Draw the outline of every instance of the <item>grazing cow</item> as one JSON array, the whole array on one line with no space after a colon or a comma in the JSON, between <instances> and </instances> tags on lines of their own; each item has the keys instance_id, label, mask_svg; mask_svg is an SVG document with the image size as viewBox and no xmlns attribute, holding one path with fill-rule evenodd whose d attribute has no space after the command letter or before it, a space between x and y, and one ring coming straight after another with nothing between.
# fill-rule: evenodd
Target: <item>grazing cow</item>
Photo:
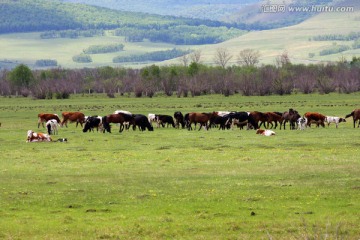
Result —
<instances>
[{"instance_id":1,"label":"grazing cow","mask_svg":"<svg viewBox=\"0 0 360 240\"><path fill-rule=\"evenodd\" d=\"M229 121L232 125L233 126L236 124L247 124L249 130L251 127L258 130L258 124L253 117L253 115L249 112L232 112L228 115L229 117Z\"/></svg>"},{"instance_id":2,"label":"grazing cow","mask_svg":"<svg viewBox=\"0 0 360 240\"><path fill-rule=\"evenodd\" d=\"M148 120L151 125L152 125L153 122L156 122L158 129L160 126L156 118L156 114L150 113L148 115Z\"/></svg>"},{"instance_id":3,"label":"grazing cow","mask_svg":"<svg viewBox=\"0 0 360 240\"><path fill-rule=\"evenodd\" d=\"M306 112L304 115L304 116L307 120L307 126L310 127L311 127L311 123L316 123L317 127L320 125L323 127L325 127L325 123L324 125L325 120L325 116L322 114L315 112Z\"/></svg>"},{"instance_id":4,"label":"grazing cow","mask_svg":"<svg viewBox=\"0 0 360 240\"><path fill-rule=\"evenodd\" d=\"M180 127L181 124L182 128L185 128L185 120L183 114L179 111L177 111L174 113L175 125L177 128L181 128Z\"/></svg>"},{"instance_id":5,"label":"grazing cow","mask_svg":"<svg viewBox=\"0 0 360 240\"><path fill-rule=\"evenodd\" d=\"M303 117L299 117L301 118L298 118L297 122L298 128L298 130L305 130L305 128L307 124L307 119Z\"/></svg>"},{"instance_id":6,"label":"grazing cow","mask_svg":"<svg viewBox=\"0 0 360 240\"><path fill-rule=\"evenodd\" d=\"M355 129L356 122L359 121L358 126L359 129L360 125L360 109L354 109L351 113L345 116L345 118L349 118L351 115L353 118L353 125Z\"/></svg>"},{"instance_id":7,"label":"grazing cow","mask_svg":"<svg viewBox=\"0 0 360 240\"><path fill-rule=\"evenodd\" d=\"M217 116L224 116L229 114L232 112L226 111L218 111L216 112Z\"/></svg>"},{"instance_id":8,"label":"grazing cow","mask_svg":"<svg viewBox=\"0 0 360 240\"><path fill-rule=\"evenodd\" d=\"M172 116L168 115L156 115L156 120L160 126L164 127L166 123L168 128L169 125L172 125L175 129L175 124L173 119Z\"/></svg>"},{"instance_id":9,"label":"grazing cow","mask_svg":"<svg viewBox=\"0 0 360 240\"><path fill-rule=\"evenodd\" d=\"M274 131L270 130L257 129L256 134L259 134L265 136L271 136L276 135Z\"/></svg>"},{"instance_id":10,"label":"grazing cow","mask_svg":"<svg viewBox=\"0 0 360 240\"><path fill-rule=\"evenodd\" d=\"M55 119L60 125L60 120L58 115L57 114L45 113L39 113L38 116L38 129L41 123L43 127L45 127L44 124L45 123L50 120L53 119Z\"/></svg>"},{"instance_id":11,"label":"grazing cow","mask_svg":"<svg viewBox=\"0 0 360 240\"><path fill-rule=\"evenodd\" d=\"M42 133L38 133L31 131L33 130L28 130L27 134L27 138L26 142L51 142L52 140L50 136L50 135Z\"/></svg>"},{"instance_id":12,"label":"grazing cow","mask_svg":"<svg viewBox=\"0 0 360 240\"><path fill-rule=\"evenodd\" d=\"M295 130L296 128L297 120L301 117L299 113L295 110L291 108L290 107L289 111L285 112L282 114L283 122L283 129L285 130L286 123L289 122L290 126L290 130Z\"/></svg>"},{"instance_id":13,"label":"grazing cow","mask_svg":"<svg viewBox=\"0 0 360 240\"><path fill-rule=\"evenodd\" d=\"M61 126L63 126L65 123L66 128L67 126L68 128L67 123L69 121L71 122L69 123L76 122L76 127L80 124L82 128L84 121L85 123L85 115L81 112L63 112L62 115L63 118L61 122Z\"/></svg>"},{"instance_id":14,"label":"grazing cow","mask_svg":"<svg viewBox=\"0 0 360 240\"><path fill-rule=\"evenodd\" d=\"M118 114L110 114L102 118L102 121L104 129L103 131L105 134L105 130L110 133L111 133L111 128L110 123L116 123L120 124L119 132L122 132L124 129L124 123L129 123L133 125L135 124L134 117L135 116L121 113L116 113Z\"/></svg>"},{"instance_id":15,"label":"grazing cow","mask_svg":"<svg viewBox=\"0 0 360 240\"><path fill-rule=\"evenodd\" d=\"M53 134L54 135L58 134L58 126L60 126L58 122L56 121L58 120L52 119L46 122L46 124L47 130L49 135Z\"/></svg>"},{"instance_id":16,"label":"grazing cow","mask_svg":"<svg viewBox=\"0 0 360 240\"><path fill-rule=\"evenodd\" d=\"M196 128L196 124L199 123L200 123L199 131L203 125L208 131L208 121L209 121L216 116L216 112L206 113L191 112L190 114L189 112L189 117L188 130L192 130L191 124L193 123L195 124L195 128L194 129Z\"/></svg>"},{"instance_id":17,"label":"grazing cow","mask_svg":"<svg viewBox=\"0 0 360 240\"><path fill-rule=\"evenodd\" d=\"M339 123L344 122L346 122L346 119L344 118L331 116L327 116L325 117L325 121L327 124L329 128L330 123L335 123L337 129L339 124Z\"/></svg>"},{"instance_id":18,"label":"grazing cow","mask_svg":"<svg viewBox=\"0 0 360 240\"><path fill-rule=\"evenodd\" d=\"M91 132L92 130L94 133L94 128L98 129L97 130L97 131L102 128L102 117L98 116L91 116L87 118L84 125L83 132L87 132L87 131Z\"/></svg>"},{"instance_id":19,"label":"grazing cow","mask_svg":"<svg viewBox=\"0 0 360 240\"><path fill-rule=\"evenodd\" d=\"M152 126L148 120L148 119L145 115L139 114L135 114L134 117L134 121L133 130L136 130L136 126L138 126L140 130L141 131L145 131L147 128L149 132L154 130Z\"/></svg>"}]
</instances>

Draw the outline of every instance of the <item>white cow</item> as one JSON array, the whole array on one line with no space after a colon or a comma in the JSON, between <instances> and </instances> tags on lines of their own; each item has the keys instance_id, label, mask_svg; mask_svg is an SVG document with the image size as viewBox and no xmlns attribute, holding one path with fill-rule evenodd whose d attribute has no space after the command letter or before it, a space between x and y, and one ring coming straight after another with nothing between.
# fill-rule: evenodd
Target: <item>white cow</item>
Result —
<instances>
[{"instance_id":1,"label":"white cow","mask_svg":"<svg viewBox=\"0 0 360 240\"><path fill-rule=\"evenodd\" d=\"M339 123L343 122L347 122L346 121L344 118L331 116L326 116L325 118L325 122L327 122L329 128L330 123L334 123L336 124L336 128L338 128Z\"/></svg>"},{"instance_id":2,"label":"white cow","mask_svg":"<svg viewBox=\"0 0 360 240\"><path fill-rule=\"evenodd\" d=\"M46 122L46 127L49 135L53 134L54 135L58 134L58 127L60 127L60 124L56 121L58 120L52 119L51 119Z\"/></svg>"}]
</instances>

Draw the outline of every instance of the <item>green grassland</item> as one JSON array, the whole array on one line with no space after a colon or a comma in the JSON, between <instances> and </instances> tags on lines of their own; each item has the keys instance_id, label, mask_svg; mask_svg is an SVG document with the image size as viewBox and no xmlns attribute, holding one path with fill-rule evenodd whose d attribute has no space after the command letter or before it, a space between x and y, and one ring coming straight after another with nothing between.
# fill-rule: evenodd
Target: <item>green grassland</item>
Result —
<instances>
[{"instance_id":1,"label":"green grassland","mask_svg":"<svg viewBox=\"0 0 360 240\"><path fill-rule=\"evenodd\" d=\"M67 137L69 143L25 143L27 129L37 130L37 113L42 112L82 111L87 115L104 115L120 108L141 114L155 113L172 115L176 111L188 112L193 111L236 110L285 111L292 106L302 114L308 111L317 111L327 115L344 116L360 106L359 92L355 94L305 95L254 97L210 95L191 98L161 97L148 98L120 97L109 99L102 95L81 96L77 95L65 100L32 100L28 98L1 98L0 105L0 212L0 239L360 239L360 187L359 128L353 129L351 118L336 129L334 125L324 128L313 128L303 131L275 130L277 135L272 137L259 136L252 130L228 130L190 131L181 129L163 128L143 132L130 130L118 133L114 125L113 133L84 133L73 124L59 130L59 135L53 138Z\"/></svg>"}]
</instances>

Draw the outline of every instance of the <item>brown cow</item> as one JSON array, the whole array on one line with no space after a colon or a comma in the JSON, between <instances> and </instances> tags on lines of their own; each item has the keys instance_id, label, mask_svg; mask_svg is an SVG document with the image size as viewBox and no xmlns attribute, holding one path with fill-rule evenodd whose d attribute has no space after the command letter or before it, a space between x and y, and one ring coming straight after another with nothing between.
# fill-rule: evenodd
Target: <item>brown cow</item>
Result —
<instances>
[{"instance_id":1,"label":"brown cow","mask_svg":"<svg viewBox=\"0 0 360 240\"><path fill-rule=\"evenodd\" d=\"M353 125L355 129L356 122L359 121L358 126L359 129L360 125L360 109L354 109L351 113L345 116L345 118L347 118L351 116L353 117Z\"/></svg>"},{"instance_id":2,"label":"brown cow","mask_svg":"<svg viewBox=\"0 0 360 240\"><path fill-rule=\"evenodd\" d=\"M82 128L84 121L85 123L85 115L83 113L79 112L63 112L62 115L63 118L61 122L61 126L65 125L67 128L67 122L70 121L70 123L75 122L76 122L76 128L80 122L80 124Z\"/></svg>"},{"instance_id":3,"label":"brown cow","mask_svg":"<svg viewBox=\"0 0 360 240\"><path fill-rule=\"evenodd\" d=\"M325 124L324 124L326 117L325 115L315 112L306 112L304 115L304 116L307 120L307 126L310 127L311 127L311 123L316 123L316 124L318 128L320 124L323 127L325 127Z\"/></svg>"},{"instance_id":4,"label":"brown cow","mask_svg":"<svg viewBox=\"0 0 360 240\"><path fill-rule=\"evenodd\" d=\"M57 114L45 113L39 113L38 116L38 129L40 125L41 122L42 124L42 126L45 127L44 124L46 122L50 120L55 119L60 125L60 120Z\"/></svg>"},{"instance_id":5,"label":"brown cow","mask_svg":"<svg viewBox=\"0 0 360 240\"><path fill-rule=\"evenodd\" d=\"M191 124L193 123L195 124L195 128L194 129L196 128L196 124L199 123L200 123L199 131L202 128L200 127L205 126L206 130L208 130L208 121L209 121L216 116L217 116L217 114L216 112L208 113L204 113L192 112L188 115L189 120L188 125L188 130L192 130Z\"/></svg>"}]
</instances>

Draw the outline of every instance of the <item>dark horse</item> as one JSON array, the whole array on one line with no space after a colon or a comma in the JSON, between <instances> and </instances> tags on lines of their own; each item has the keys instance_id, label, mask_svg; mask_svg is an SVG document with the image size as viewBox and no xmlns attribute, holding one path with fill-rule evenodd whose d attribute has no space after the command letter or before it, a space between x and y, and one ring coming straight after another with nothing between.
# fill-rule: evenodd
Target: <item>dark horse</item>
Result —
<instances>
[{"instance_id":1,"label":"dark horse","mask_svg":"<svg viewBox=\"0 0 360 240\"><path fill-rule=\"evenodd\" d=\"M285 126L288 121L290 125L290 130L295 130L296 128L295 124L297 123L297 119L299 119L301 117L299 113L295 110L291 108L290 108L288 112L284 112L282 116L283 120L283 128L285 131Z\"/></svg>"},{"instance_id":2,"label":"dark horse","mask_svg":"<svg viewBox=\"0 0 360 240\"><path fill-rule=\"evenodd\" d=\"M191 124L193 123L195 124L195 128L194 129L196 128L196 124L199 123L201 123L200 124L199 131L203 125L204 127L205 125L206 130L208 130L208 121L209 121L216 116L217 116L217 114L216 112L206 113L202 113L192 112L187 116L189 116L188 129L188 130L192 130Z\"/></svg>"},{"instance_id":3,"label":"dark horse","mask_svg":"<svg viewBox=\"0 0 360 240\"><path fill-rule=\"evenodd\" d=\"M360 109L356 109L354 110L349 114L344 117L347 118L351 116L353 117L353 125L355 129L356 122L359 121L358 126L359 128L360 124Z\"/></svg>"},{"instance_id":4,"label":"dark horse","mask_svg":"<svg viewBox=\"0 0 360 240\"><path fill-rule=\"evenodd\" d=\"M130 125L135 125L135 121L133 116L131 115L121 113L117 113L115 114L110 114L106 116L104 116L102 120L104 129L103 131L105 134L105 130L110 133L111 133L111 128L110 123L119 123L120 125L119 132L122 132L124 129L124 124L125 122L129 122Z\"/></svg>"}]
</instances>

